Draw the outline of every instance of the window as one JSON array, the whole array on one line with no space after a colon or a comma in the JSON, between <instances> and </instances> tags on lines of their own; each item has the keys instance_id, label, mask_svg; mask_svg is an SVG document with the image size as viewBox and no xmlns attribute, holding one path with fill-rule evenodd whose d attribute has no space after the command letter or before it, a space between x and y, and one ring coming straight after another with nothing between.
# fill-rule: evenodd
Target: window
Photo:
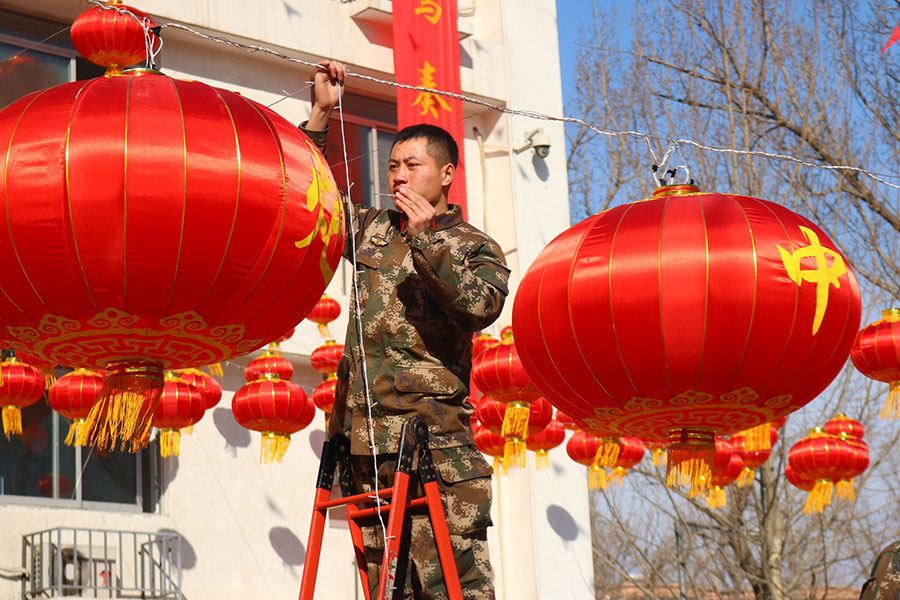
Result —
<instances>
[{"instance_id":1,"label":"window","mask_svg":"<svg viewBox=\"0 0 900 600\"><path fill-rule=\"evenodd\" d=\"M138 454L112 452L103 454L91 449L66 446L64 442L70 423L50 408L45 394L41 401L22 410L23 434L8 440L0 434L0 503L38 503L83 507L114 506L119 509L153 511L155 506L154 492L159 473L158 446L154 444ZM0 10L0 108L29 93L77 79L84 79L103 75L104 69L77 57L72 47L66 26ZM66 372L58 369L58 376Z\"/></svg>"},{"instance_id":2,"label":"window","mask_svg":"<svg viewBox=\"0 0 900 600\"><path fill-rule=\"evenodd\" d=\"M344 133L351 186L350 197L353 203L382 208L392 208L387 180L387 168L391 147L396 130L396 110L394 104L347 93L343 99L343 105L353 109L353 114L344 114ZM339 189L347 193L347 170L344 164L344 150L342 146L340 118L335 110L329 125L328 160Z\"/></svg>"}]
</instances>

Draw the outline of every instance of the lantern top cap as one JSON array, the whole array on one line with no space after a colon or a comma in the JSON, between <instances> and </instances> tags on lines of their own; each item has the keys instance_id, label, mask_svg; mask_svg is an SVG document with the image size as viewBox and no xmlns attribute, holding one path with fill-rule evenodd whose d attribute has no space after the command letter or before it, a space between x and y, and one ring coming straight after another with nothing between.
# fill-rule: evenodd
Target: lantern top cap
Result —
<instances>
[{"instance_id":1,"label":"lantern top cap","mask_svg":"<svg viewBox=\"0 0 900 600\"><path fill-rule=\"evenodd\" d=\"M654 190L653 195L654 198L663 196L686 195L700 193L700 190L697 186L685 184L680 184L676 185L669 185L660 187Z\"/></svg>"},{"instance_id":2,"label":"lantern top cap","mask_svg":"<svg viewBox=\"0 0 900 600\"><path fill-rule=\"evenodd\" d=\"M883 321L888 322L896 322L900 321L900 308L891 308L882 311Z\"/></svg>"}]
</instances>

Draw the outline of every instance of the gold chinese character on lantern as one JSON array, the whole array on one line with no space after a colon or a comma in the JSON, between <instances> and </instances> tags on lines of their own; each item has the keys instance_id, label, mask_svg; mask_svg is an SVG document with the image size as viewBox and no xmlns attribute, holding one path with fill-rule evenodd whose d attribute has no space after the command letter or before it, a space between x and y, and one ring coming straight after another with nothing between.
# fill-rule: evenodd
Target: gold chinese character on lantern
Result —
<instances>
[{"instance_id":1,"label":"gold chinese character on lantern","mask_svg":"<svg viewBox=\"0 0 900 600\"><path fill-rule=\"evenodd\" d=\"M789 277L800 287L804 281L816 284L817 290L816 310L812 328L813 335L817 333L823 319L827 305L830 285L840 288L839 278L847 272L846 266L842 257L836 251L822 246L816 233L808 228L800 226L801 231L810 245L799 249L792 253L778 246L778 249ZM801 260L805 258L812 258L815 262L815 268L801 268ZM832 265L828 266L827 256L831 255Z\"/></svg>"},{"instance_id":2,"label":"gold chinese character on lantern","mask_svg":"<svg viewBox=\"0 0 900 600\"><path fill-rule=\"evenodd\" d=\"M439 3L434 0L420 0L419 5L414 11L415 15L419 16L419 15L423 16L432 24L437 24L441 17L442 12L442 8Z\"/></svg>"},{"instance_id":3,"label":"gold chinese character on lantern","mask_svg":"<svg viewBox=\"0 0 900 600\"><path fill-rule=\"evenodd\" d=\"M433 118L438 118L438 108L442 109L448 112L452 112L452 109L444 98L436 94L430 92L420 91L416 99L413 103L413 106L420 105L422 109L421 115L430 114ZM421 75L419 86L435 90L436 84L433 76L436 69L426 60L424 66L418 70Z\"/></svg>"}]
</instances>

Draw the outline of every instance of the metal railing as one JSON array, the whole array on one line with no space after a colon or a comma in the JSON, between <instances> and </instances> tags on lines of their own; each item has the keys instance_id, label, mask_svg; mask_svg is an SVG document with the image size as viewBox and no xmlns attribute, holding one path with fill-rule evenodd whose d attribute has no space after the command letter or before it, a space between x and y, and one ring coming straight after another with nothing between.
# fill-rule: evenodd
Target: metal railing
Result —
<instances>
[{"instance_id":1,"label":"metal railing","mask_svg":"<svg viewBox=\"0 0 900 600\"><path fill-rule=\"evenodd\" d=\"M155 533L59 527L25 535L22 539L22 565L28 574L22 585L22 599L69 597L94 598L136 598L148 600L182 600L182 563L180 534L168 532Z\"/></svg>"}]
</instances>

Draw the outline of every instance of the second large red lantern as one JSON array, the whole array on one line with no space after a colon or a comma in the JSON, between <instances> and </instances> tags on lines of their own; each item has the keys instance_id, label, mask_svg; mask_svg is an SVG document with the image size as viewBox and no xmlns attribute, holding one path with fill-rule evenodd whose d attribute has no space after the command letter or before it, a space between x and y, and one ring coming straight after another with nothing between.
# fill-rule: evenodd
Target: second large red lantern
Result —
<instances>
[{"instance_id":1,"label":"second large red lantern","mask_svg":"<svg viewBox=\"0 0 900 600\"><path fill-rule=\"evenodd\" d=\"M860 318L860 299L855 277L835 244L814 223L777 204L743 196L701 192L691 185L659 188L651 199L619 206L590 217L557 237L543 250L524 277L516 295L513 316L519 355L535 386L556 406L589 430L602 434L635 435L649 441L668 441L670 482L708 480L715 435L729 434L774 420L808 403L832 381L846 361Z\"/></svg>"}]
</instances>

